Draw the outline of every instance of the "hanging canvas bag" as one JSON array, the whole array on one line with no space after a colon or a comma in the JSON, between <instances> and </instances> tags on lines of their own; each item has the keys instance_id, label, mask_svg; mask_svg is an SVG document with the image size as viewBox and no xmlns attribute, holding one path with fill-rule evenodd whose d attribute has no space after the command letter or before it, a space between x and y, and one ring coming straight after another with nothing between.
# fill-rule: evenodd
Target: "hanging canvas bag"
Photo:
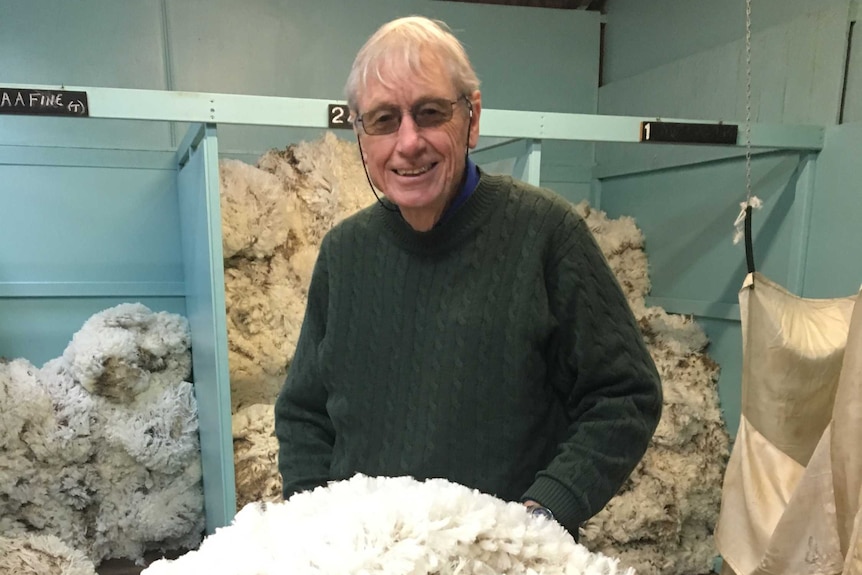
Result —
<instances>
[{"instance_id":1,"label":"hanging canvas bag","mask_svg":"<svg viewBox=\"0 0 862 575\"><path fill-rule=\"evenodd\" d=\"M847 348L852 317L855 331L862 331L862 311L854 311L856 296L830 299L809 299L795 296L757 272L748 274L739 295L743 346L742 397L740 424L724 480L721 512L716 530L716 545L724 560L724 572L738 575L841 574L851 532L839 537L839 516L846 532L852 530L859 499L862 429L860 424L862 395L858 357L862 352L861 336L853 336L853 348ZM837 512L838 500L845 510Z\"/></svg>"}]
</instances>

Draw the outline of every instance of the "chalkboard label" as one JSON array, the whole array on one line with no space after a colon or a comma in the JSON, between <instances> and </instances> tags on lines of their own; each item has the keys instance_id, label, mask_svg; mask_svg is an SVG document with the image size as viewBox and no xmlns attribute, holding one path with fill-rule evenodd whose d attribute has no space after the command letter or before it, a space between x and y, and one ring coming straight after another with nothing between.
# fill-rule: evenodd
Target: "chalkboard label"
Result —
<instances>
[{"instance_id":1,"label":"chalkboard label","mask_svg":"<svg viewBox=\"0 0 862 575\"><path fill-rule=\"evenodd\" d=\"M329 121L327 126L331 129L352 129L352 125L349 120L350 114L349 108L347 105L339 104L328 104L328 115Z\"/></svg>"},{"instance_id":2,"label":"chalkboard label","mask_svg":"<svg viewBox=\"0 0 862 575\"><path fill-rule=\"evenodd\" d=\"M732 145L737 143L738 131L738 126L733 124L680 123L655 121L641 122L640 142L692 144L721 144Z\"/></svg>"},{"instance_id":3,"label":"chalkboard label","mask_svg":"<svg viewBox=\"0 0 862 575\"><path fill-rule=\"evenodd\" d=\"M56 90L44 90L9 88L0 87L0 114L62 116L89 117L89 110L87 93L82 91Z\"/></svg>"}]
</instances>

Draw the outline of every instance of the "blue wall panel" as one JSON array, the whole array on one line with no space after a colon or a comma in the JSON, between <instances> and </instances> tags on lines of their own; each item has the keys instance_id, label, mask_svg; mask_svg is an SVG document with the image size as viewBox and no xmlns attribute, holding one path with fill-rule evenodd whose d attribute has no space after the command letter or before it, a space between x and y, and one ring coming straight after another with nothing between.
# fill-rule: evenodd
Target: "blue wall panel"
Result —
<instances>
[{"instance_id":1,"label":"blue wall panel","mask_svg":"<svg viewBox=\"0 0 862 575\"><path fill-rule=\"evenodd\" d=\"M826 144L817 161L811 223L811 232L808 247L804 296L809 297L842 297L856 293L862 283L862 259L858 252L862 242L862 159L862 122L829 128L827 132Z\"/></svg>"},{"instance_id":2,"label":"blue wall panel","mask_svg":"<svg viewBox=\"0 0 862 575\"><path fill-rule=\"evenodd\" d=\"M713 360L719 362L720 368L718 390L720 405L729 433L734 437L738 429L741 413L741 396L742 350L739 321L699 318L698 322L703 328L710 341L706 351Z\"/></svg>"},{"instance_id":3,"label":"blue wall panel","mask_svg":"<svg viewBox=\"0 0 862 575\"><path fill-rule=\"evenodd\" d=\"M0 166L0 282L182 282L182 266L175 172L157 169L134 169L58 166Z\"/></svg>"},{"instance_id":4,"label":"blue wall panel","mask_svg":"<svg viewBox=\"0 0 862 575\"><path fill-rule=\"evenodd\" d=\"M693 300L706 316L697 317L711 338L710 355L721 364L720 396L731 434L735 433L739 418L742 341L739 321L730 321L745 272L744 247L731 245L732 225L745 196L743 159L722 159L741 151L711 148L601 144L596 151L601 184L602 207L614 214L633 215L645 232L655 297L678 304ZM637 114L743 122L745 118L745 3L692 2L685 0L615 0L608 4L604 77L606 85L599 89L601 114ZM754 159L755 194L765 200L765 208L754 212L755 254L758 269L793 291L795 284L807 295L847 295L862 281L862 270L834 246L858 244L862 208L859 204L858 150L862 144L856 131L829 132L825 148L811 170L792 153ZM833 124L839 115L848 31L854 14L849 0L757 0L752 3L752 120L756 122ZM854 112L856 94L850 81L845 108ZM850 80L859 69L858 61L850 67Z\"/></svg>"},{"instance_id":5,"label":"blue wall panel","mask_svg":"<svg viewBox=\"0 0 862 575\"><path fill-rule=\"evenodd\" d=\"M82 118L29 118L9 116L0 116L0 145L61 146L81 146L95 148L113 148L163 150L171 149L172 138L170 125L162 122L109 120Z\"/></svg>"},{"instance_id":6,"label":"blue wall panel","mask_svg":"<svg viewBox=\"0 0 862 575\"><path fill-rule=\"evenodd\" d=\"M818 11L811 13L801 10L780 24L756 30L752 40L752 83L751 116L753 122L769 123L830 125L836 123L839 113L845 65L845 53L850 22L846 1L836 2L816 3ZM631 114L661 117L696 118L738 123L743 131L746 114L746 88L744 26L734 40L711 49L692 53L666 64L608 84L601 88L599 111L604 114ZM683 150L665 146L627 146L616 144L600 144L596 146L596 159L604 174L637 168L643 169L672 164L673 160L712 159L727 155L728 151L709 147L689 147ZM637 59L641 51L628 44L626 53ZM646 32L636 39L641 42L652 35Z\"/></svg>"},{"instance_id":7,"label":"blue wall panel","mask_svg":"<svg viewBox=\"0 0 862 575\"><path fill-rule=\"evenodd\" d=\"M740 210L739 203L745 199L744 162L737 160L725 160L706 164L609 179L602 182L602 207L611 216L632 215L645 235L652 287L651 295L673 313L687 313L697 310L706 315L697 318L710 340L708 354L720 364L719 397L729 432L735 435L740 417L742 352L740 324L738 320L738 292L747 272L743 244L732 244L733 223ZM752 213L756 269L786 286L793 270L794 242L799 220L797 198L811 182L803 174L805 163L798 153L783 153L754 157L752 165L753 193L765 202L763 208Z\"/></svg>"},{"instance_id":8,"label":"blue wall panel","mask_svg":"<svg viewBox=\"0 0 862 575\"><path fill-rule=\"evenodd\" d=\"M192 126L178 152L180 168L177 177L179 192L179 211L182 222L182 249L187 307L192 339L195 394L198 408L207 532L212 533L216 528L229 524L236 511L236 505L227 345L223 256L221 238L221 217L219 197L217 142L214 126Z\"/></svg>"},{"instance_id":9,"label":"blue wall panel","mask_svg":"<svg viewBox=\"0 0 862 575\"><path fill-rule=\"evenodd\" d=\"M10 83L164 89L168 86L161 0L137 0L133 2L118 2L114 0L1 0L0 5L0 83ZM0 144L61 145L86 145L90 147L125 147L167 149L171 143L169 125L149 122L110 122L90 120L82 130L80 119L42 119L36 122L0 115Z\"/></svg>"},{"instance_id":10,"label":"blue wall panel","mask_svg":"<svg viewBox=\"0 0 862 575\"><path fill-rule=\"evenodd\" d=\"M178 90L332 99L341 101L343 83L359 41L372 32L381 13L397 13L397 2L374 2L371 10L347 9L343 3L330 0L252 0L241 3L229 0L167 0L168 40L171 52L173 87Z\"/></svg>"},{"instance_id":11,"label":"blue wall panel","mask_svg":"<svg viewBox=\"0 0 862 575\"><path fill-rule=\"evenodd\" d=\"M343 99L343 87L355 53L373 31L389 19L417 13L445 19L465 44L485 89L485 106L493 108L572 112L595 112L597 98L599 14L560 10L546 10L413 0L378 0L364 3L361 9L348 9L340 0L250 0L241 4L228 0L166 0L174 89L300 97Z\"/></svg>"},{"instance_id":12,"label":"blue wall panel","mask_svg":"<svg viewBox=\"0 0 862 575\"><path fill-rule=\"evenodd\" d=\"M612 82L639 74L648 69L655 68L696 53L712 49L743 37L745 26L745 1L723 2L709 2L686 0L615 0L607 3L609 25L606 32L605 81ZM848 0L752 0L752 28L755 34L768 27L779 25L805 14L836 7L848 9Z\"/></svg>"},{"instance_id":13,"label":"blue wall panel","mask_svg":"<svg viewBox=\"0 0 862 575\"><path fill-rule=\"evenodd\" d=\"M0 357L11 358L25 358L38 367L61 355L73 336L92 315L119 304L140 302L156 312L163 311L186 315L185 298L161 297L110 297L62 298L58 297L40 298L0 298Z\"/></svg>"},{"instance_id":14,"label":"blue wall panel","mask_svg":"<svg viewBox=\"0 0 862 575\"><path fill-rule=\"evenodd\" d=\"M0 66L6 82L205 91L343 100L343 85L356 50L378 26L389 19L417 13L445 19L465 43L483 84L485 106L491 108L591 113L596 111L599 52L599 14L580 11L479 5L421 0L374 0L349 10L341 0L252 0L241 3L225 0L144 0L132 3L109 0L45 1L4 0L0 17ZM173 150L186 126L174 130L166 123L81 121L65 119L30 120L0 116L0 144L47 145L75 145ZM543 184L578 198L591 179L593 144L547 142L542 153ZM270 148L317 137L317 132L232 126L219 129L222 152L256 155Z\"/></svg>"},{"instance_id":15,"label":"blue wall panel","mask_svg":"<svg viewBox=\"0 0 862 575\"><path fill-rule=\"evenodd\" d=\"M465 44L482 83L484 106L490 108L592 113L596 111L599 37L599 15L577 11L477 5L421 0L376 0L362 4L362 9L348 9L340 0L252 0L241 4L227 0L166 0L168 39L174 89L344 100L343 88L355 53L380 24L397 17L418 14L444 19ZM543 151L543 171L552 175L542 181L551 188L558 181L571 188L571 182L587 183L593 159L592 143L546 142ZM316 132L227 126L218 128L221 153L256 153L318 136Z\"/></svg>"},{"instance_id":16,"label":"blue wall panel","mask_svg":"<svg viewBox=\"0 0 862 575\"><path fill-rule=\"evenodd\" d=\"M711 302L737 303L737 291L745 275L745 256L742 244L732 245L733 223L739 211L739 203L745 199L745 167L741 161L722 161L699 166L608 179L602 182L602 208L612 217L627 215L634 217L645 235L652 283L652 296ZM784 281L788 273L790 237L794 214L792 209L800 167L798 154L779 154L754 159L752 170L754 193L764 201L764 208L754 212L755 257L758 268L777 281Z\"/></svg>"},{"instance_id":17,"label":"blue wall panel","mask_svg":"<svg viewBox=\"0 0 862 575\"><path fill-rule=\"evenodd\" d=\"M161 0L140 0L121 2L114 0L3 0L0 4L0 36L3 48L0 52L0 66L4 82L19 83L85 85L131 88L164 88L166 78L164 61Z\"/></svg>"},{"instance_id":18,"label":"blue wall panel","mask_svg":"<svg viewBox=\"0 0 862 575\"><path fill-rule=\"evenodd\" d=\"M119 303L140 301L156 311L186 312L181 290L183 278L175 169L168 169L161 154L144 154L142 158L126 157L107 150L22 149L0 148L0 356L26 358L38 364L60 355L71 337L92 314Z\"/></svg>"}]
</instances>

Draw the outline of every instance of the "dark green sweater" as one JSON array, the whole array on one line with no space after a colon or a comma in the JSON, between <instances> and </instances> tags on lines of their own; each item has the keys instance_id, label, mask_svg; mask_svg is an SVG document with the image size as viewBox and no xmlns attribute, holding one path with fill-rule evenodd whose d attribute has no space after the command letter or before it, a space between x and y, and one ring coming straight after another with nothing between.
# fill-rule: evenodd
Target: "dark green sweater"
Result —
<instances>
[{"instance_id":1,"label":"dark green sweater","mask_svg":"<svg viewBox=\"0 0 862 575\"><path fill-rule=\"evenodd\" d=\"M472 196L446 223L427 232L415 232L399 215L376 204L338 224L324 239L310 286L307 310L295 356L274 410L285 496L360 472L374 476L442 477L509 500L533 499L550 508L560 523L576 534L578 524L599 511L616 492L644 454L661 412L660 380L621 290L588 229L571 204L549 192L504 177L484 175Z\"/></svg>"}]
</instances>

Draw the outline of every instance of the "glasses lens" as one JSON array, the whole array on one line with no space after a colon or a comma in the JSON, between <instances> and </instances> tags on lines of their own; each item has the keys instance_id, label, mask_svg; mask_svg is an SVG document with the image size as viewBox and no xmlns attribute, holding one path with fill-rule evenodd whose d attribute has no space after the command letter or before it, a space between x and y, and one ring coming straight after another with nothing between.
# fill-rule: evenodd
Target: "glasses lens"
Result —
<instances>
[{"instance_id":1,"label":"glasses lens","mask_svg":"<svg viewBox=\"0 0 862 575\"><path fill-rule=\"evenodd\" d=\"M420 127L426 128L439 126L451 120L453 113L453 102L446 100L432 100L419 103L412 109L412 115L417 125Z\"/></svg>"},{"instance_id":2,"label":"glasses lens","mask_svg":"<svg viewBox=\"0 0 862 575\"><path fill-rule=\"evenodd\" d=\"M361 120L366 133L370 135L380 135L392 133L398 130L401 119L401 113L399 109L386 107L374 110L362 115Z\"/></svg>"}]
</instances>

